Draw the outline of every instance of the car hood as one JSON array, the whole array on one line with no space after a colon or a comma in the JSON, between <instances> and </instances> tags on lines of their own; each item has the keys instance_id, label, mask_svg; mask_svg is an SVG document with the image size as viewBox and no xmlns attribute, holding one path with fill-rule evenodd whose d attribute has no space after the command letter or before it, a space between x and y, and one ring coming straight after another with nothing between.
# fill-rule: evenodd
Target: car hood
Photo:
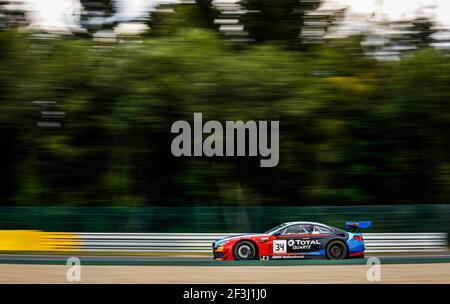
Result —
<instances>
[{"instance_id":1,"label":"car hood","mask_svg":"<svg viewBox=\"0 0 450 304\"><path fill-rule=\"evenodd\" d=\"M234 235L220 239L216 240L213 245L216 246L220 243L229 241L237 239L246 238L252 238L257 237L268 236L265 234L237 234L239 235Z\"/></svg>"}]
</instances>

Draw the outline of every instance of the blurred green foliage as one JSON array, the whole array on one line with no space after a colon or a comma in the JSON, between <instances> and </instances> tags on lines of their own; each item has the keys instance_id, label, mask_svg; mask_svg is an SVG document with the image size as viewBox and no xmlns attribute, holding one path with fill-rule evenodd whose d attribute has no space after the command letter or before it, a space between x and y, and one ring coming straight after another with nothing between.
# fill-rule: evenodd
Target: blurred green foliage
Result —
<instances>
[{"instance_id":1,"label":"blurred green foliage","mask_svg":"<svg viewBox=\"0 0 450 304\"><path fill-rule=\"evenodd\" d=\"M237 48L212 31L191 29L168 36L143 38L142 43L105 43L82 38L38 39L33 35L16 31L0 31L0 145L2 149L0 180L0 196L2 205L36 205L159 206L246 205L380 204L445 203L450 202L450 61L447 53L429 48L409 53L403 60L392 62L377 61L365 54L358 37L332 40L302 53L266 43ZM174 135L170 133L170 124L179 119L192 121L194 112L203 112L203 120L280 120L280 162L276 168L259 168L259 158L174 158L169 147ZM53 110L65 112L60 128L37 127L46 108L35 101L54 101Z\"/></svg>"},{"instance_id":2,"label":"blurred green foliage","mask_svg":"<svg viewBox=\"0 0 450 304\"><path fill-rule=\"evenodd\" d=\"M284 222L291 221L316 221L344 229L346 221L372 220L372 228L364 229L364 232L421 232L445 232L450 233L450 205L359 205L357 206L294 206L290 207L268 206L245 206L233 207L227 206L207 207L141 207L137 208L119 207L55 207L49 206L41 207L0 207L0 229L25 229L63 232L130 232L195 233L219 232L228 233L246 233L263 232Z\"/></svg>"},{"instance_id":3,"label":"blurred green foliage","mask_svg":"<svg viewBox=\"0 0 450 304\"><path fill-rule=\"evenodd\" d=\"M151 30L145 34L149 36L168 36L190 28L200 28L213 30L217 30L218 26L214 21L220 15L219 11L212 6L212 0L196 0L189 3L162 3L158 6L159 11L151 12L146 22Z\"/></svg>"},{"instance_id":4,"label":"blurred green foliage","mask_svg":"<svg viewBox=\"0 0 450 304\"><path fill-rule=\"evenodd\" d=\"M301 42L300 35L305 22L305 13L313 11L319 7L321 1L301 0L242 0L240 2L243 8L249 12L243 15L242 21L251 38L258 42L281 42L290 46L298 47Z\"/></svg>"}]
</instances>

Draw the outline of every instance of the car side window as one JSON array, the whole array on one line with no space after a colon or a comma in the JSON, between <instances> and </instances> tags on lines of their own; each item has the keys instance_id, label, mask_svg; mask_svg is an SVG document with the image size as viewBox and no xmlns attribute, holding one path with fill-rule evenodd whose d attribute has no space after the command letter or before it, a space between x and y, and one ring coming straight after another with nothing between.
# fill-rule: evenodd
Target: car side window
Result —
<instances>
[{"instance_id":1,"label":"car side window","mask_svg":"<svg viewBox=\"0 0 450 304\"><path fill-rule=\"evenodd\" d=\"M331 229L321 226L314 226L312 234L330 234L332 232Z\"/></svg>"},{"instance_id":2,"label":"car side window","mask_svg":"<svg viewBox=\"0 0 450 304\"><path fill-rule=\"evenodd\" d=\"M282 235L297 234L305 234L309 233L308 230L309 230L307 225L304 225L297 224L289 226L287 228L286 227L282 233Z\"/></svg>"}]
</instances>

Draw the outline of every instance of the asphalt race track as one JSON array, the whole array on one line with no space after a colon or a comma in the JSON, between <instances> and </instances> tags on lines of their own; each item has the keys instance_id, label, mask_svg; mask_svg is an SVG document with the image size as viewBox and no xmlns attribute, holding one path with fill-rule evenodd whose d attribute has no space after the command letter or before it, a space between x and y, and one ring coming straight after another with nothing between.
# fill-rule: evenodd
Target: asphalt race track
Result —
<instances>
[{"instance_id":1,"label":"asphalt race track","mask_svg":"<svg viewBox=\"0 0 450 304\"><path fill-rule=\"evenodd\" d=\"M208 257L178 256L174 257L164 256L78 256L81 263L81 283L238 283L377 283L368 281L367 274L370 267L367 263L367 259L356 259L336 261L322 260L249 261L215 261ZM433 255L412 255L380 256L380 283L450 283L450 254L435 254ZM0 283L69 283L66 278L66 274L70 267L65 264L69 256L61 255L26 255L0 254Z\"/></svg>"},{"instance_id":2,"label":"asphalt race track","mask_svg":"<svg viewBox=\"0 0 450 304\"><path fill-rule=\"evenodd\" d=\"M290 266L294 265L298 266L311 265L366 265L368 257L364 259L330 260L307 260L309 259L258 261L214 261L211 256L166 256L162 255L156 256L100 256L78 255L37 255L15 254L0 254L0 264L36 264L65 265L68 258L74 256L80 259L82 265L127 265L138 266L142 265L149 266ZM426 263L450 263L450 254L416 254L412 255L372 255L379 258L382 264L403 264Z\"/></svg>"}]
</instances>

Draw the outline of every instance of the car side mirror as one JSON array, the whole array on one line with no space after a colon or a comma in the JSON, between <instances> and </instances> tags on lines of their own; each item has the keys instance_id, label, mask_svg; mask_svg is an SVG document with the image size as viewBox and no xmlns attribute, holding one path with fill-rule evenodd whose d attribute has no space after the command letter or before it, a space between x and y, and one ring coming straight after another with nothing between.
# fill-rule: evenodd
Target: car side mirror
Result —
<instances>
[{"instance_id":1,"label":"car side mirror","mask_svg":"<svg viewBox=\"0 0 450 304\"><path fill-rule=\"evenodd\" d=\"M281 235L281 232L280 231L276 231L271 235L273 236L277 236Z\"/></svg>"}]
</instances>

